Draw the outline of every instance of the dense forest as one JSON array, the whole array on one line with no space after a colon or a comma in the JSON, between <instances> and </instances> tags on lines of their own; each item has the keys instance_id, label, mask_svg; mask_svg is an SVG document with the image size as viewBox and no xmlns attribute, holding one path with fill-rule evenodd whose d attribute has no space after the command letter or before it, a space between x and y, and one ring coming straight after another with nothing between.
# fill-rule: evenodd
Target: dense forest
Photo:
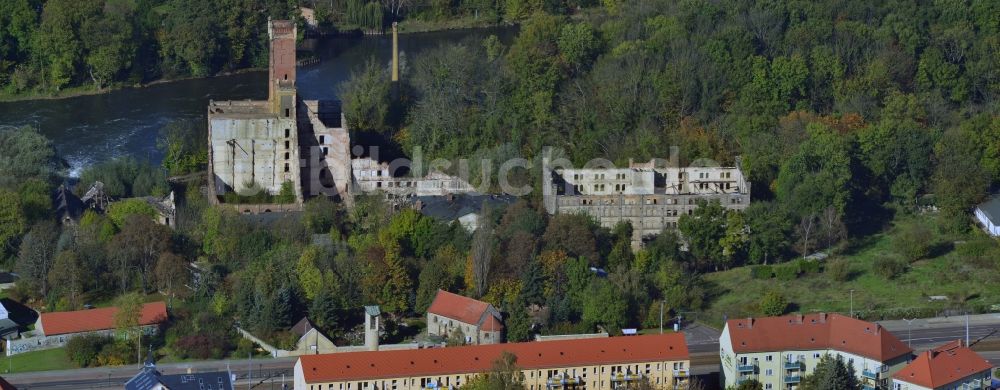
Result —
<instances>
[{"instance_id":1,"label":"dense forest","mask_svg":"<svg viewBox=\"0 0 1000 390\"><path fill-rule=\"evenodd\" d=\"M676 144L684 164L702 158L740 165L753 183L753 203L741 213L708 203L636 252L629 245L632 227L625 223L607 230L582 215L546 215L536 192L507 207L483 210L484 222L472 233L408 209L394 210L375 196L357 198L351 210L324 199L309 200L303 213L262 221L208 205L197 185L175 186L182 200L177 231L157 227L141 212L87 213L76 227L57 229L50 220L48 191L62 180L60 162L46 140L30 128L0 133L0 235L7 263L22 272L17 297L47 309L64 309L134 291L177 298L173 324L160 343L169 354L207 358L250 349L230 333L233 322L288 346L288 327L304 315L341 342L356 341L360 306L377 302L390 318L388 342L408 338L438 288L490 301L505 311L509 341L526 340L533 333L586 332L658 325L660 304L673 314L710 308L719 290L705 276L739 266L794 265L793 274L818 272L816 264L795 259L819 250L836 252L890 227L901 218L932 213L939 224L904 231L894 256L881 259L874 270L889 283L913 261L928 257L930 230L972 234L971 207L997 186L1000 173L1000 3L990 0L777 2L725 1L612 1L567 17L564 4L531 4L515 40L508 45L494 38L442 46L416 57L406 66L398 100L394 99L386 65L373 61L355 72L341 90L348 121L357 135L375 137L404 151L420 146L429 158L489 158L498 163L515 156L536 160L546 145L578 164L600 156L621 164L664 156ZM184 141L205 130L196 123L177 123L162 136L167 157L161 170L131 161L115 161L90 168L81 176L82 187L95 180L120 184L120 197L163 194L167 175L198 171L204 163L204 148ZM237 58L257 63L262 45L239 46L220 39L203 70L214 71ZM53 69L73 69L76 80L90 78L82 48L66 68L30 54L41 84L52 82ZM788 298L774 292L737 314L781 314L790 309ZM983 239L969 256L982 269L997 271L997 242ZM190 261L200 265L198 283L182 288L175 271ZM823 266L839 284L844 260ZM189 60L155 59L174 66L193 71ZM206 54L196 47L180 45L170 53ZM26 50L4 37L2 50ZM538 183L538 171L522 172L523 180ZM501 6L504 16L517 1ZM218 54L239 49L248 55ZM43 22L55 0L40 15ZM104 6L96 14L118 10Z\"/></svg>"},{"instance_id":2,"label":"dense forest","mask_svg":"<svg viewBox=\"0 0 1000 390\"><path fill-rule=\"evenodd\" d=\"M561 14L580 5L576 1L542 3L517 0L476 0L447 2L424 0L324 0L306 1L284 0L235 0L213 1L191 0L7 0L0 3L0 90L7 94L54 93L69 87L91 87L100 90L112 85L129 85L142 84L155 80L194 76L199 77L246 68L261 68L267 65L267 37L266 22L268 18L298 20L300 37L305 30L299 7L311 7L322 32L382 32L393 20L417 21L431 26L471 18L469 25L489 25L517 21L542 8Z\"/></svg>"}]
</instances>

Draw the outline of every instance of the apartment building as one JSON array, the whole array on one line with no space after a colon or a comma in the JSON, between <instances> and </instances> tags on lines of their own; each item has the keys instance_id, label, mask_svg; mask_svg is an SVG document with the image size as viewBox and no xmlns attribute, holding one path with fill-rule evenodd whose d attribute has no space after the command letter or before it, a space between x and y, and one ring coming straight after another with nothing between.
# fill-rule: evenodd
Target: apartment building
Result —
<instances>
[{"instance_id":1,"label":"apartment building","mask_svg":"<svg viewBox=\"0 0 1000 390\"><path fill-rule=\"evenodd\" d=\"M910 361L912 350L880 325L837 314L816 313L805 315L791 315L776 317L734 319L727 321L720 338L721 377L720 381L724 387L734 386L750 379L758 380L765 389L796 389L804 376L811 373L824 355L839 356L852 365L859 380L867 390L884 389L890 386L890 378Z\"/></svg>"},{"instance_id":2,"label":"apartment building","mask_svg":"<svg viewBox=\"0 0 1000 390\"><path fill-rule=\"evenodd\" d=\"M532 390L572 388L577 389L606 389L623 388L632 383L646 381L659 388L679 388L686 385L690 363L688 350L683 333L670 334L501 344L410 350L370 352L357 352L301 356L294 366L294 390L339 390L380 389L411 390L433 388L458 388L477 375L490 371L494 362L506 351L517 356L516 365L522 372L526 388Z\"/></svg>"},{"instance_id":3,"label":"apartment building","mask_svg":"<svg viewBox=\"0 0 1000 390\"><path fill-rule=\"evenodd\" d=\"M990 389L992 381L992 366L989 362L966 346L959 339L920 354L909 364L893 376L893 390L926 390L951 389L974 390Z\"/></svg>"}]
</instances>

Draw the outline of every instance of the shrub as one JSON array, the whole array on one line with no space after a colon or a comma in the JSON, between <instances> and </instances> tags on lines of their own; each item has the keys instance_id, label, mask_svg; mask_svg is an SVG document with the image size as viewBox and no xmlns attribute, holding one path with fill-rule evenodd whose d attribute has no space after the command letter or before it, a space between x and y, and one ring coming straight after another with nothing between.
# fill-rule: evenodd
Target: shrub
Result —
<instances>
[{"instance_id":1,"label":"shrub","mask_svg":"<svg viewBox=\"0 0 1000 390\"><path fill-rule=\"evenodd\" d=\"M933 234L928 227L922 224L916 224L902 227L892 242L896 251L902 255L906 260L912 262L924 258L928 256L934 244L933 239Z\"/></svg>"},{"instance_id":2,"label":"shrub","mask_svg":"<svg viewBox=\"0 0 1000 390\"><path fill-rule=\"evenodd\" d=\"M69 339L66 345L65 350L69 359L82 367L89 367L98 363L98 357L105 346L112 343L113 340L109 337L95 334L76 336Z\"/></svg>"},{"instance_id":3,"label":"shrub","mask_svg":"<svg viewBox=\"0 0 1000 390\"><path fill-rule=\"evenodd\" d=\"M877 275L885 279L890 280L895 278L904 273L906 270L907 265L902 261L889 257L880 257L873 262L872 267L872 271Z\"/></svg>"},{"instance_id":4,"label":"shrub","mask_svg":"<svg viewBox=\"0 0 1000 390\"><path fill-rule=\"evenodd\" d=\"M839 282L846 282L850 277L850 263L846 259L840 258L834 259L827 262L824 272L833 280Z\"/></svg>"},{"instance_id":5,"label":"shrub","mask_svg":"<svg viewBox=\"0 0 1000 390\"><path fill-rule=\"evenodd\" d=\"M116 342L114 340L104 345L100 353L97 358L97 364L103 366L118 366L133 362L137 358L136 353L135 344L123 340Z\"/></svg>"},{"instance_id":6,"label":"shrub","mask_svg":"<svg viewBox=\"0 0 1000 390\"><path fill-rule=\"evenodd\" d=\"M776 316L784 314L788 308L788 301L780 294L773 291L768 291L763 297L759 305L759 308L762 315L767 316Z\"/></svg>"},{"instance_id":7,"label":"shrub","mask_svg":"<svg viewBox=\"0 0 1000 390\"><path fill-rule=\"evenodd\" d=\"M796 261L800 273L805 274L815 274L819 273L820 269L820 265L819 261L802 259Z\"/></svg>"},{"instance_id":8,"label":"shrub","mask_svg":"<svg viewBox=\"0 0 1000 390\"><path fill-rule=\"evenodd\" d=\"M780 280L787 281L793 280L797 278L799 274L799 267L795 263L774 267L774 271L775 277Z\"/></svg>"},{"instance_id":9,"label":"shrub","mask_svg":"<svg viewBox=\"0 0 1000 390\"><path fill-rule=\"evenodd\" d=\"M750 267L750 274L752 279L771 279L774 275L773 267L769 265L755 265Z\"/></svg>"},{"instance_id":10,"label":"shrub","mask_svg":"<svg viewBox=\"0 0 1000 390\"><path fill-rule=\"evenodd\" d=\"M185 358L190 357L203 360L210 359L221 359L228 348L228 341L223 334L213 334L211 335L201 334L185 336L178 338L172 349L177 352L181 358Z\"/></svg>"}]
</instances>

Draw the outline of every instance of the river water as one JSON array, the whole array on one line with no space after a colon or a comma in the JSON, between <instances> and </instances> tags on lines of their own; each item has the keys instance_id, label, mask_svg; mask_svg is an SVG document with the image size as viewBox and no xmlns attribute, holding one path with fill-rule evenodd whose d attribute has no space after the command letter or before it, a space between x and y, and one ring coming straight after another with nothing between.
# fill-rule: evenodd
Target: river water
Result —
<instances>
[{"instance_id":1,"label":"river water","mask_svg":"<svg viewBox=\"0 0 1000 390\"><path fill-rule=\"evenodd\" d=\"M208 100L267 99L266 72L251 72L241 74L202 79L183 80L134 89L125 89L105 94L59 99L0 103L0 127L33 125L53 141L59 153L69 164L73 177L85 166L114 157L128 155L158 164L163 154L157 149L156 142L160 129L173 120L185 118L205 120ZM382 36L326 39L317 45L316 50L321 60L319 64L298 68L298 94L305 99L335 99L338 86L371 58L388 65L391 60L391 35ZM512 28L460 30L400 35L400 51L404 57L412 59L423 51L446 43L467 41L471 45L477 45L490 34L498 35L501 41L509 43L516 31Z\"/></svg>"}]
</instances>

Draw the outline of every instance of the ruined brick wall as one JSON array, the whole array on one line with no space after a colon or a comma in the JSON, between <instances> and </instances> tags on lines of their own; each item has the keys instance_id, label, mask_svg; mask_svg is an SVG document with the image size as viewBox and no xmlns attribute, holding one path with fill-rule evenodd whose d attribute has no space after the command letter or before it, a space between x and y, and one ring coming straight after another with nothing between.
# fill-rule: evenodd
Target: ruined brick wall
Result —
<instances>
[{"instance_id":1,"label":"ruined brick wall","mask_svg":"<svg viewBox=\"0 0 1000 390\"><path fill-rule=\"evenodd\" d=\"M270 20L268 26L268 31L270 42L270 49L269 72L268 82L269 88L269 101L275 101L278 87L276 81L286 82L294 85L296 78L296 27L293 21L285 20Z\"/></svg>"}]
</instances>

